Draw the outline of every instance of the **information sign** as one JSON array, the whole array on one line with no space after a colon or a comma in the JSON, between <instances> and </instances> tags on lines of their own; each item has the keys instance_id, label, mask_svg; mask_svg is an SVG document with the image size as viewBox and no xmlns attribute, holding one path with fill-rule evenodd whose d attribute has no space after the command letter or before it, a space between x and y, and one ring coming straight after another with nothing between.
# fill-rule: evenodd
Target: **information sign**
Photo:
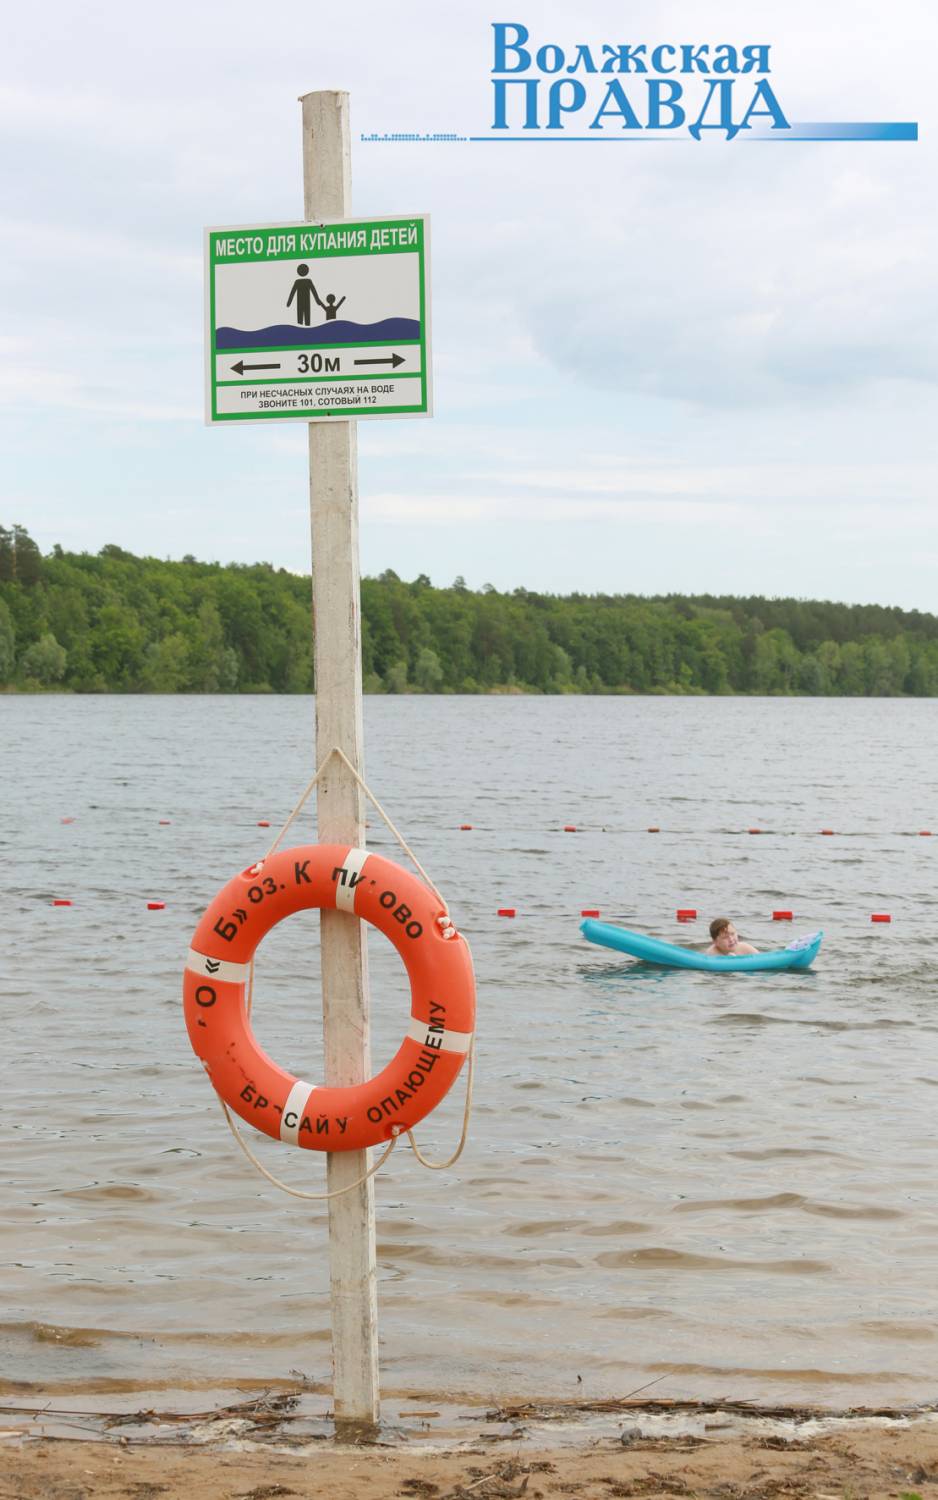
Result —
<instances>
[{"instance_id":1,"label":"information sign","mask_svg":"<svg viewBox=\"0 0 938 1500\"><path fill-rule=\"evenodd\" d=\"M428 264L429 220L425 215L408 217L206 229L205 235L206 273L206 422L287 419L314 421L431 415Z\"/></svg>"}]
</instances>

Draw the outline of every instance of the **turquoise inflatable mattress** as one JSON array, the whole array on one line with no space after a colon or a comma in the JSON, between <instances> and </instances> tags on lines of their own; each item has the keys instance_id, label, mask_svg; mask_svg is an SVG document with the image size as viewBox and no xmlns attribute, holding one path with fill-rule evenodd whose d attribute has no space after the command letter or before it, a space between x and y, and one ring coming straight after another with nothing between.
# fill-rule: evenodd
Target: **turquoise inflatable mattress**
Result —
<instances>
[{"instance_id":1,"label":"turquoise inflatable mattress","mask_svg":"<svg viewBox=\"0 0 938 1500\"><path fill-rule=\"evenodd\" d=\"M713 955L676 945L608 923L593 919L586 919L581 924L580 930L588 941L648 962L687 969L730 972L758 972L807 969L816 957L824 935L820 931L795 940L784 948L750 955L730 956Z\"/></svg>"}]
</instances>

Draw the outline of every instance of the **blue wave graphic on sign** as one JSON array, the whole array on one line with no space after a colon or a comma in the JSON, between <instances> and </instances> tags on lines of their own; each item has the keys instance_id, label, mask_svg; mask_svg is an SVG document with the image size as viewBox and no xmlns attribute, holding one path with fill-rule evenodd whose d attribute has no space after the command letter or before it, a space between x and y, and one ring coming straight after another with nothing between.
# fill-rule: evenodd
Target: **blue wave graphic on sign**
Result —
<instances>
[{"instance_id":1,"label":"blue wave graphic on sign","mask_svg":"<svg viewBox=\"0 0 938 1500\"><path fill-rule=\"evenodd\" d=\"M421 333L420 321L412 318L392 317L370 324L360 324L352 321L336 319L314 327L280 324L254 330L244 330L227 326L217 329L215 337L216 350L251 349L265 347L310 347L368 342L419 340Z\"/></svg>"}]
</instances>

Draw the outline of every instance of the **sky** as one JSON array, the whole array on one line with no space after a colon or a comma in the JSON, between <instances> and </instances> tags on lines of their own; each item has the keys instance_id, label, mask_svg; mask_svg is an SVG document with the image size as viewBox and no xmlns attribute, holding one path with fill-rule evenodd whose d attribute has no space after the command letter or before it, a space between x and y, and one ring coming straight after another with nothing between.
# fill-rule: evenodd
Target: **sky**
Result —
<instances>
[{"instance_id":1,"label":"sky","mask_svg":"<svg viewBox=\"0 0 938 1500\"><path fill-rule=\"evenodd\" d=\"M354 216L430 215L434 415L358 422L361 572L547 591L793 595L938 611L938 157L936 153L938 6L927 0L655 0L577 4L358 0L348 5L289 0L138 6L95 0L78 7L53 0L12 13L0 63L3 253L0 276L0 524L22 523L41 546L95 552L109 542L140 554L309 568L307 432L304 422L204 424L203 227L279 223L302 217L300 95L321 88L350 93ZM369 133L493 133L493 22L523 23L535 43L601 52L603 44L769 44L773 93L790 122L918 121L918 141L783 141L630 131L630 139L425 142L362 141ZM682 79L689 97L702 102L707 80ZM639 101L644 79L620 78ZM598 101L608 79L584 79Z\"/></svg>"}]
</instances>

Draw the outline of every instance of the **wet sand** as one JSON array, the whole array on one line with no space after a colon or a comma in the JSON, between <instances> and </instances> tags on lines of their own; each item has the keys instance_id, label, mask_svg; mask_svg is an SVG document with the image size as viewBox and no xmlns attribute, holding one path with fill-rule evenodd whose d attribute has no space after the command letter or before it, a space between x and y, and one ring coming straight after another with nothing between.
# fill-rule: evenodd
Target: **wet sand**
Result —
<instances>
[{"instance_id":1,"label":"wet sand","mask_svg":"<svg viewBox=\"0 0 938 1500\"><path fill-rule=\"evenodd\" d=\"M315 1439L291 1424L291 1409L280 1398L239 1403L183 1417L138 1410L130 1426L148 1426L148 1437L128 1438L120 1429L127 1417L108 1429L89 1412L85 1438L34 1436L36 1411L10 1403L0 1414L0 1500L167 1500L195 1494L201 1500L273 1500L277 1497L383 1500L407 1496L427 1500L547 1500L566 1495L581 1500L677 1496L711 1500L876 1500L938 1497L938 1413L826 1415L808 1410L754 1409L694 1403L588 1403L582 1407L521 1403L483 1412L410 1411L410 1431L398 1428L362 1444L336 1442L335 1433Z\"/></svg>"},{"instance_id":2,"label":"wet sand","mask_svg":"<svg viewBox=\"0 0 938 1500\"><path fill-rule=\"evenodd\" d=\"M470 1495L496 1500L523 1496L531 1500L566 1494L582 1500L605 1500L618 1496L744 1497L749 1500L815 1496L815 1500L862 1500L884 1497L938 1496L938 1434L913 1427L896 1430L866 1427L842 1437L828 1436L789 1443L770 1438L655 1439L623 1445L601 1444L582 1451L544 1448L518 1455L333 1448L322 1446L303 1456L279 1450L236 1452L164 1442L157 1446L42 1439L4 1452L0 1465L1 1500L84 1500L89 1497L159 1500L195 1495L207 1500L272 1500L275 1496L332 1497L379 1500L408 1495L433 1500L467 1500Z\"/></svg>"}]
</instances>

